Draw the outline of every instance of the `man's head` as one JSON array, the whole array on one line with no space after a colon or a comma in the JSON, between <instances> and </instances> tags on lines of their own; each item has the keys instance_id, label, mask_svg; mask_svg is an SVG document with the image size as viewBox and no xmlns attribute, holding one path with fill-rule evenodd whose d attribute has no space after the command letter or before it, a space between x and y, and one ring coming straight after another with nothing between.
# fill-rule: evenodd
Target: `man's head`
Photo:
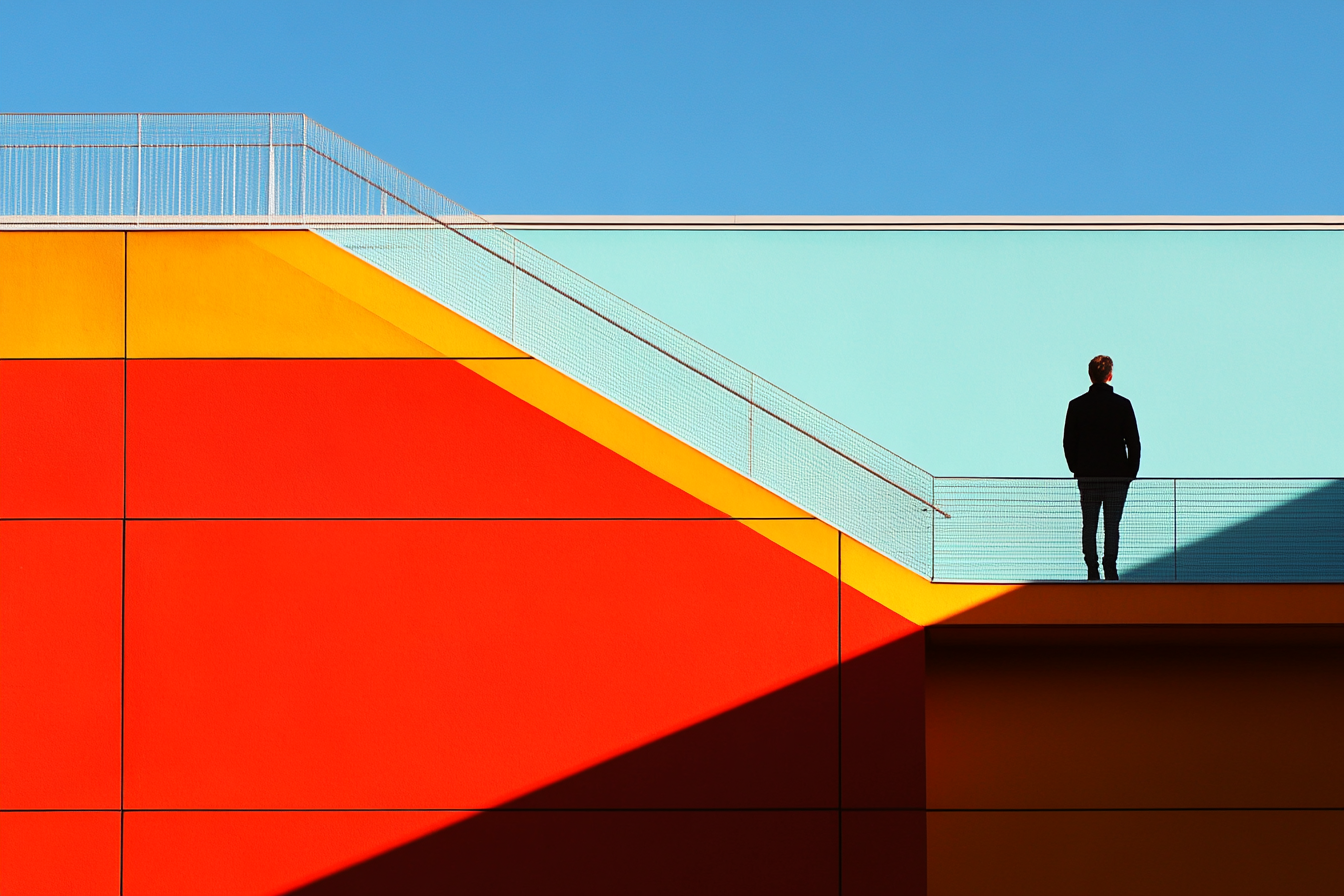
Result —
<instances>
[{"instance_id":1,"label":"man's head","mask_svg":"<svg viewBox=\"0 0 1344 896\"><path fill-rule=\"evenodd\" d=\"M1088 369L1089 375L1093 384L1102 384L1110 381L1112 377L1113 365L1112 359L1105 355L1098 355L1089 362Z\"/></svg>"}]
</instances>

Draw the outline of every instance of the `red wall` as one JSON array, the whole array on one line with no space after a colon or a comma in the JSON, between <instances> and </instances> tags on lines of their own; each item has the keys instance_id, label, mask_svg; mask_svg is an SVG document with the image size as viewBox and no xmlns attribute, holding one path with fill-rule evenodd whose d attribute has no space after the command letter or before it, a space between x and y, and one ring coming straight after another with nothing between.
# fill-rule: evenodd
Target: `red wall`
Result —
<instances>
[{"instance_id":1,"label":"red wall","mask_svg":"<svg viewBox=\"0 0 1344 896\"><path fill-rule=\"evenodd\" d=\"M26 873L66 866L77 892L268 894L310 882L313 892L509 891L642 892L921 891L923 886L923 636L912 626L805 561L448 360L0 361L0 667L1 807L5 834L0 854L0 892L36 892ZM90 861L53 861L63 851Z\"/></svg>"}]
</instances>

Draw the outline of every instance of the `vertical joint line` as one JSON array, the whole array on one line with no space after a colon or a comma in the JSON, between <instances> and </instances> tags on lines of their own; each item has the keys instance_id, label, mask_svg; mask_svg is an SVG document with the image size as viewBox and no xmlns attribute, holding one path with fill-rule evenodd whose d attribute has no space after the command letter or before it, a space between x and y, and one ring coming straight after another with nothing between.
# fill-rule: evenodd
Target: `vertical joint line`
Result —
<instances>
[{"instance_id":1,"label":"vertical joint line","mask_svg":"<svg viewBox=\"0 0 1344 896\"><path fill-rule=\"evenodd\" d=\"M843 688L842 683L843 667L843 533L837 529L837 565L836 569L837 589L837 859L837 882L838 892L843 892L843 720Z\"/></svg>"},{"instance_id":2,"label":"vertical joint line","mask_svg":"<svg viewBox=\"0 0 1344 896\"><path fill-rule=\"evenodd\" d=\"M511 237L510 247L511 251L510 261L511 277L510 335L510 341L514 347L518 347L516 335L516 299L517 271L516 252L518 241L516 237Z\"/></svg>"},{"instance_id":3,"label":"vertical joint line","mask_svg":"<svg viewBox=\"0 0 1344 896\"><path fill-rule=\"evenodd\" d=\"M308 152L307 136L308 132L306 112L302 119L303 126L302 145L300 196L300 212L301 220L306 224L306 175Z\"/></svg>"},{"instance_id":4,"label":"vertical joint line","mask_svg":"<svg viewBox=\"0 0 1344 896\"><path fill-rule=\"evenodd\" d=\"M124 893L125 805L125 627L126 612L127 486L128 461L127 457L128 389L128 275L129 245L128 232L123 231L123 512L121 530L121 605L120 634L120 737L119 826L119 894Z\"/></svg>"},{"instance_id":5,"label":"vertical joint line","mask_svg":"<svg viewBox=\"0 0 1344 896\"><path fill-rule=\"evenodd\" d=\"M267 209L268 225L274 223L273 219L275 215L276 204L275 189L275 163L274 130L273 114L269 114L268 119L268 169L267 192Z\"/></svg>"},{"instance_id":6,"label":"vertical joint line","mask_svg":"<svg viewBox=\"0 0 1344 896\"><path fill-rule=\"evenodd\" d=\"M931 539L930 554L930 582L936 582L936 537L937 513L931 513L930 518ZM937 507L936 485L937 477L932 477L930 495L932 504Z\"/></svg>"}]
</instances>

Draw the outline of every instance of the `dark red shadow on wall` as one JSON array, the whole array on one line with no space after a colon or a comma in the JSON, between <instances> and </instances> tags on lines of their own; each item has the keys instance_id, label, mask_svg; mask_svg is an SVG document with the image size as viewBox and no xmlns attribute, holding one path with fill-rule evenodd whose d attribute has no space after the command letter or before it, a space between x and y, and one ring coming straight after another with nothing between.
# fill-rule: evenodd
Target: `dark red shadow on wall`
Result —
<instances>
[{"instance_id":1,"label":"dark red shadow on wall","mask_svg":"<svg viewBox=\"0 0 1344 896\"><path fill-rule=\"evenodd\" d=\"M304 896L364 894L640 894L731 893L735 894L924 893L924 632L917 631L849 661L524 796L294 890Z\"/></svg>"}]
</instances>

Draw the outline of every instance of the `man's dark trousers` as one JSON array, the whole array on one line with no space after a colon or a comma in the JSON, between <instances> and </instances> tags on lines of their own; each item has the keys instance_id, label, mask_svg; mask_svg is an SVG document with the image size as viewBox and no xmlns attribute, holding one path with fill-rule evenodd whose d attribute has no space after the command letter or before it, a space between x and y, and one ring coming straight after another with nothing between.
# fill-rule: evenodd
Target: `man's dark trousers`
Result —
<instances>
[{"instance_id":1,"label":"man's dark trousers","mask_svg":"<svg viewBox=\"0 0 1344 896\"><path fill-rule=\"evenodd\" d=\"M1117 565L1120 525L1130 481L1126 479L1106 478L1078 480L1083 521L1082 532L1082 548L1088 570L1089 578L1098 578L1097 532L1099 516L1104 512L1104 552L1102 561L1107 579L1118 579Z\"/></svg>"}]
</instances>

